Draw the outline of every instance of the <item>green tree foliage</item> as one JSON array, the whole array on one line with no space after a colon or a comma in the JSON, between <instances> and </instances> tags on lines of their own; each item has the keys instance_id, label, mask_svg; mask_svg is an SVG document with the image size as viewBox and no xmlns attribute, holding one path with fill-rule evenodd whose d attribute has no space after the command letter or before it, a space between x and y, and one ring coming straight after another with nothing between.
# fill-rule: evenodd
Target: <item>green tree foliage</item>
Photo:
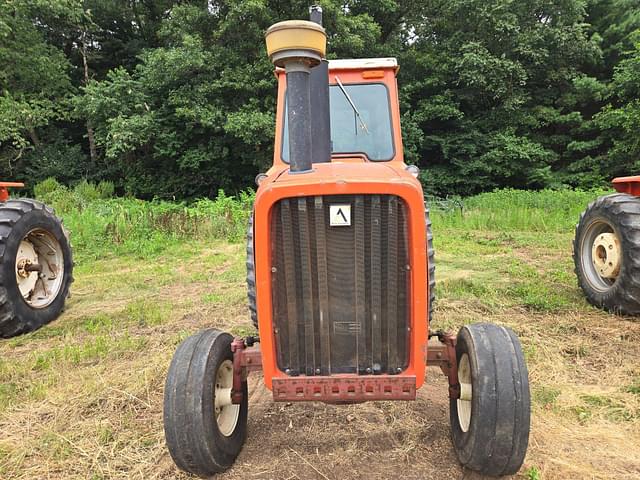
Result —
<instances>
[{"instance_id":1,"label":"green tree foliage","mask_svg":"<svg viewBox=\"0 0 640 480\"><path fill-rule=\"evenodd\" d=\"M622 174L637 171L640 166L640 107L640 30L635 41L635 46L616 67L611 88L610 101L597 116L596 121L603 131L610 138L612 145L609 154L612 170L616 173Z\"/></svg>"},{"instance_id":2,"label":"green tree foliage","mask_svg":"<svg viewBox=\"0 0 640 480\"><path fill-rule=\"evenodd\" d=\"M0 156L0 165L4 173L19 173L23 166L22 158L26 150L41 147L41 132L54 120L68 117L70 96L74 91L69 75L70 65L62 52L46 42L43 33L34 24L35 8L31 2L1 0L0 5L0 74Z\"/></svg>"},{"instance_id":3,"label":"green tree foliage","mask_svg":"<svg viewBox=\"0 0 640 480\"><path fill-rule=\"evenodd\" d=\"M441 195L451 191L467 194L500 186L539 188L560 183L562 178L559 174L571 164L567 156L567 145L573 138L572 130L583 122L574 100L565 96L576 89L574 83L580 79L580 69L599 60L600 51L596 42L587 37L583 20L585 13L581 2L553 1L536 1L530 2L465 0L457 2L433 2L427 20L416 28L416 41L404 52L403 65L411 69L405 108L412 110L410 118L424 134L423 140L417 144L421 161L427 168L424 179L428 189Z\"/></svg>"},{"instance_id":4,"label":"green tree foliage","mask_svg":"<svg viewBox=\"0 0 640 480\"><path fill-rule=\"evenodd\" d=\"M309 3L298 0L155 1L123 0L0 0L0 161L0 176L35 182L51 176L68 185L84 180L113 182L117 192L144 197L178 198L215 197L219 188L236 192L250 185L254 175L271 164L275 102L275 79L263 45L264 29L278 20L307 17ZM398 56L405 159L422 167L422 180L428 193L467 195L499 187L536 188L603 185L613 174L632 173L640 166L637 133L640 122L640 0L427 0L420 2L404 0L321 1L331 58Z\"/></svg>"}]
</instances>

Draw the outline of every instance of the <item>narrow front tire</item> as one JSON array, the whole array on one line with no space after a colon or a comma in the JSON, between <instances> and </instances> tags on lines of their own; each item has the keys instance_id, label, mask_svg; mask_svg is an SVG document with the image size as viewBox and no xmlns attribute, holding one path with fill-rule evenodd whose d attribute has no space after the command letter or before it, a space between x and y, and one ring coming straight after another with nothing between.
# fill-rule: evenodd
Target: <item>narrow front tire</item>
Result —
<instances>
[{"instance_id":1,"label":"narrow front tire","mask_svg":"<svg viewBox=\"0 0 640 480\"><path fill-rule=\"evenodd\" d=\"M232 336L214 329L208 329L195 334L181 343L175 353L168 371L164 395L164 427L167 446L174 461L180 469L201 477L208 477L226 470L231 467L241 450L246 438L248 407L247 384L243 383L241 404L230 404L233 375L233 355L231 349Z\"/></svg>"},{"instance_id":2,"label":"narrow front tire","mask_svg":"<svg viewBox=\"0 0 640 480\"><path fill-rule=\"evenodd\" d=\"M519 340L510 329L490 324L472 324L462 328L457 336L456 354L458 365L458 375L461 388L461 398L450 400L450 418L453 444L460 463L465 467L490 476L510 475L516 473L522 465L526 454L530 428L530 395L527 369Z\"/></svg>"}]
</instances>

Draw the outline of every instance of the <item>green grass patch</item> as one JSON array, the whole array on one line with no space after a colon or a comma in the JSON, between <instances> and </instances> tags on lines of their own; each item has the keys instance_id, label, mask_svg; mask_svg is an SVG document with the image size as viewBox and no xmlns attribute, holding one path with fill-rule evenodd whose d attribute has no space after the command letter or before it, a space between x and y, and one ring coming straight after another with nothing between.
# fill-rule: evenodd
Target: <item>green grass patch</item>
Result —
<instances>
[{"instance_id":1,"label":"green grass patch","mask_svg":"<svg viewBox=\"0 0 640 480\"><path fill-rule=\"evenodd\" d=\"M147 300L138 300L129 304L128 304L124 311L124 313L130 321L139 326L154 326L162 324L168 319L170 311L168 306L169 305Z\"/></svg>"},{"instance_id":2,"label":"green grass patch","mask_svg":"<svg viewBox=\"0 0 640 480\"><path fill-rule=\"evenodd\" d=\"M540 480L542 479L542 475L539 469L535 466L530 466L524 473L525 478L528 480Z\"/></svg>"},{"instance_id":3,"label":"green grass patch","mask_svg":"<svg viewBox=\"0 0 640 480\"><path fill-rule=\"evenodd\" d=\"M631 385L628 385L628 386L624 388L624 392L629 393L636 395L640 395L640 377L636 377Z\"/></svg>"},{"instance_id":4,"label":"green grass patch","mask_svg":"<svg viewBox=\"0 0 640 480\"><path fill-rule=\"evenodd\" d=\"M528 282L523 282L514 285L508 289L508 293L515 303L533 311L551 313L566 309L573 308L573 300L562 291L544 286L544 284Z\"/></svg>"},{"instance_id":5,"label":"green grass patch","mask_svg":"<svg viewBox=\"0 0 640 480\"><path fill-rule=\"evenodd\" d=\"M66 459L75 454L74 449L70 441L53 431L48 431L43 433L40 439L40 448L48 458L59 461Z\"/></svg>"},{"instance_id":6,"label":"green grass patch","mask_svg":"<svg viewBox=\"0 0 640 480\"><path fill-rule=\"evenodd\" d=\"M572 407L572 411L577 417L579 421L584 422L594 418L599 417L611 422L617 423L634 421L640 418L640 412L630 409L621 400L602 394L584 394L579 397L583 404Z\"/></svg>"},{"instance_id":7,"label":"green grass patch","mask_svg":"<svg viewBox=\"0 0 640 480\"><path fill-rule=\"evenodd\" d=\"M532 390L532 398L535 403L544 407L545 408L552 408L556 406L556 402L561 392L559 389L542 385L535 386Z\"/></svg>"},{"instance_id":8,"label":"green grass patch","mask_svg":"<svg viewBox=\"0 0 640 480\"><path fill-rule=\"evenodd\" d=\"M496 296L496 292L489 287L486 283L470 278L455 278L443 281L438 287L439 293L446 298L456 300L467 300L472 298L483 299L483 303L490 303Z\"/></svg>"},{"instance_id":9,"label":"green grass patch","mask_svg":"<svg viewBox=\"0 0 640 480\"><path fill-rule=\"evenodd\" d=\"M238 325L231 328L230 333L235 336L238 336L245 337L249 335L256 335L256 329L251 325Z\"/></svg>"},{"instance_id":10,"label":"green grass patch","mask_svg":"<svg viewBox=\"0 0 640 480\"><path fill-rule=\"evenodd\" d=\"M72 365L93 364L109 356L124 356L143 349L147 344L147 339L143 337L131 336L127 333L117 336L106 334L98 335L80 343L57 346L34 354L31 364L31 369L40 371L54 369L66 363Z\"/></svg>"},{"instance_id":11,"label":"green grass patch","mask_svg":"<svg viewBox=\"0 0 640 480\"><path fill-rule=\"evenodd\" d=\"M56 381L51 376L45 375L38 375L38 372L32 368L33 364L29 361L17 360L12 360L8 361L0 360L0 412L16 404L26 401L40 401L46 398L49 388Z\"/></svg>"}]
</instances>

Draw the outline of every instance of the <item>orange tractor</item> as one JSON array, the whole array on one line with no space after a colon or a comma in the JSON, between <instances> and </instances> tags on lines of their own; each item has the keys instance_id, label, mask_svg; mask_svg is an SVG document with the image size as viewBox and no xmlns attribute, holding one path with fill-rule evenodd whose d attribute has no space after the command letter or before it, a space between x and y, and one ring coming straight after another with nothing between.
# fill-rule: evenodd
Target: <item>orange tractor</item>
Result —
<instances>
[{"instance_id":1,"label":"orange tractor","mask_svg":"<svg viewBox=\"0 0 640 480\"><path fill-rule=\"evenodd\" d=\"M593 305L611 312L628 315L640 315L640 199L640 176L615 178L612 183L617 193L603 196L592 202L581 216L576 229L573 247L575 268L579 284L589 302Z\"/></svg>"},{"instance_id":2,"label":"orange tractor","mask_svg":"<svg viewBox=\"0 0 640 480\"><path fill-rule=\"evenodd\" d=\"M63 227L62 222L49 207L38 201L26 198L9 199L9 187L23 187L24 183L12 182L0 182L0 337L7 338L35 330L56 319L62 311L70 288L73 267L72 254L67 233Z\"/></svg>"},{"instance_id":3,"label":"orange tractor","mask_svg":"<svg viewBox=\"0 0 640 480\"><path fill-rule=\"evenodd\" d=\"M424 384L427 366L438 366L448 378L452 442L462 465L485 474L500 475L518 472L526 454L530 422L530 397L527 370L519 341L511 329L489 324L466 325L455 335L429 330L429 313L432 309L434 270L428 216L416 167L404 164L396 76L399 68L394 58L325 61L326 39L318 8L312 7L312 21L285 21L271 26L266 33L267 51L276 68L278 95L274 163L267 173L259 175L247 258L249 299L260 336L236 338L212 328L187 338L176 350L167 375L164 402L164 429L169 452L179 468L203 477L226 470L233 464L246 438L248 412L247 373L262 369L266 388L272 391L274 402L317 401L340 404L380 400L415 400L417 390Z\"/></svg>"}]
</instances>

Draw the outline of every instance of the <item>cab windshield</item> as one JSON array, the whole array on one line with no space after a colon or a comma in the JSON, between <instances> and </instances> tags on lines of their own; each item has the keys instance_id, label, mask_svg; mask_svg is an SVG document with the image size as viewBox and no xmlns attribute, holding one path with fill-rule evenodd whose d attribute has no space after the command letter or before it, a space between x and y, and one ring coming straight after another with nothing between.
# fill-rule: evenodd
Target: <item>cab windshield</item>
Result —
<instances>
[{"instance_id":1,"label":"cab windshield","mask_svg":"<svg viewBox=\"0 0 640 480\"><path fill-rule=\"evenodd\" d=\"M387 161L393 159L394 151L388 90L384 84L370 83L366 84L343 84L344 92L339 84L330 85L330 106L332 154L346 154L350 153L363 154L373 161ZM288 126L287 114L285 109L283 138L281 155L284 162L289 162Z\"/></svg>"}]
</instances>

